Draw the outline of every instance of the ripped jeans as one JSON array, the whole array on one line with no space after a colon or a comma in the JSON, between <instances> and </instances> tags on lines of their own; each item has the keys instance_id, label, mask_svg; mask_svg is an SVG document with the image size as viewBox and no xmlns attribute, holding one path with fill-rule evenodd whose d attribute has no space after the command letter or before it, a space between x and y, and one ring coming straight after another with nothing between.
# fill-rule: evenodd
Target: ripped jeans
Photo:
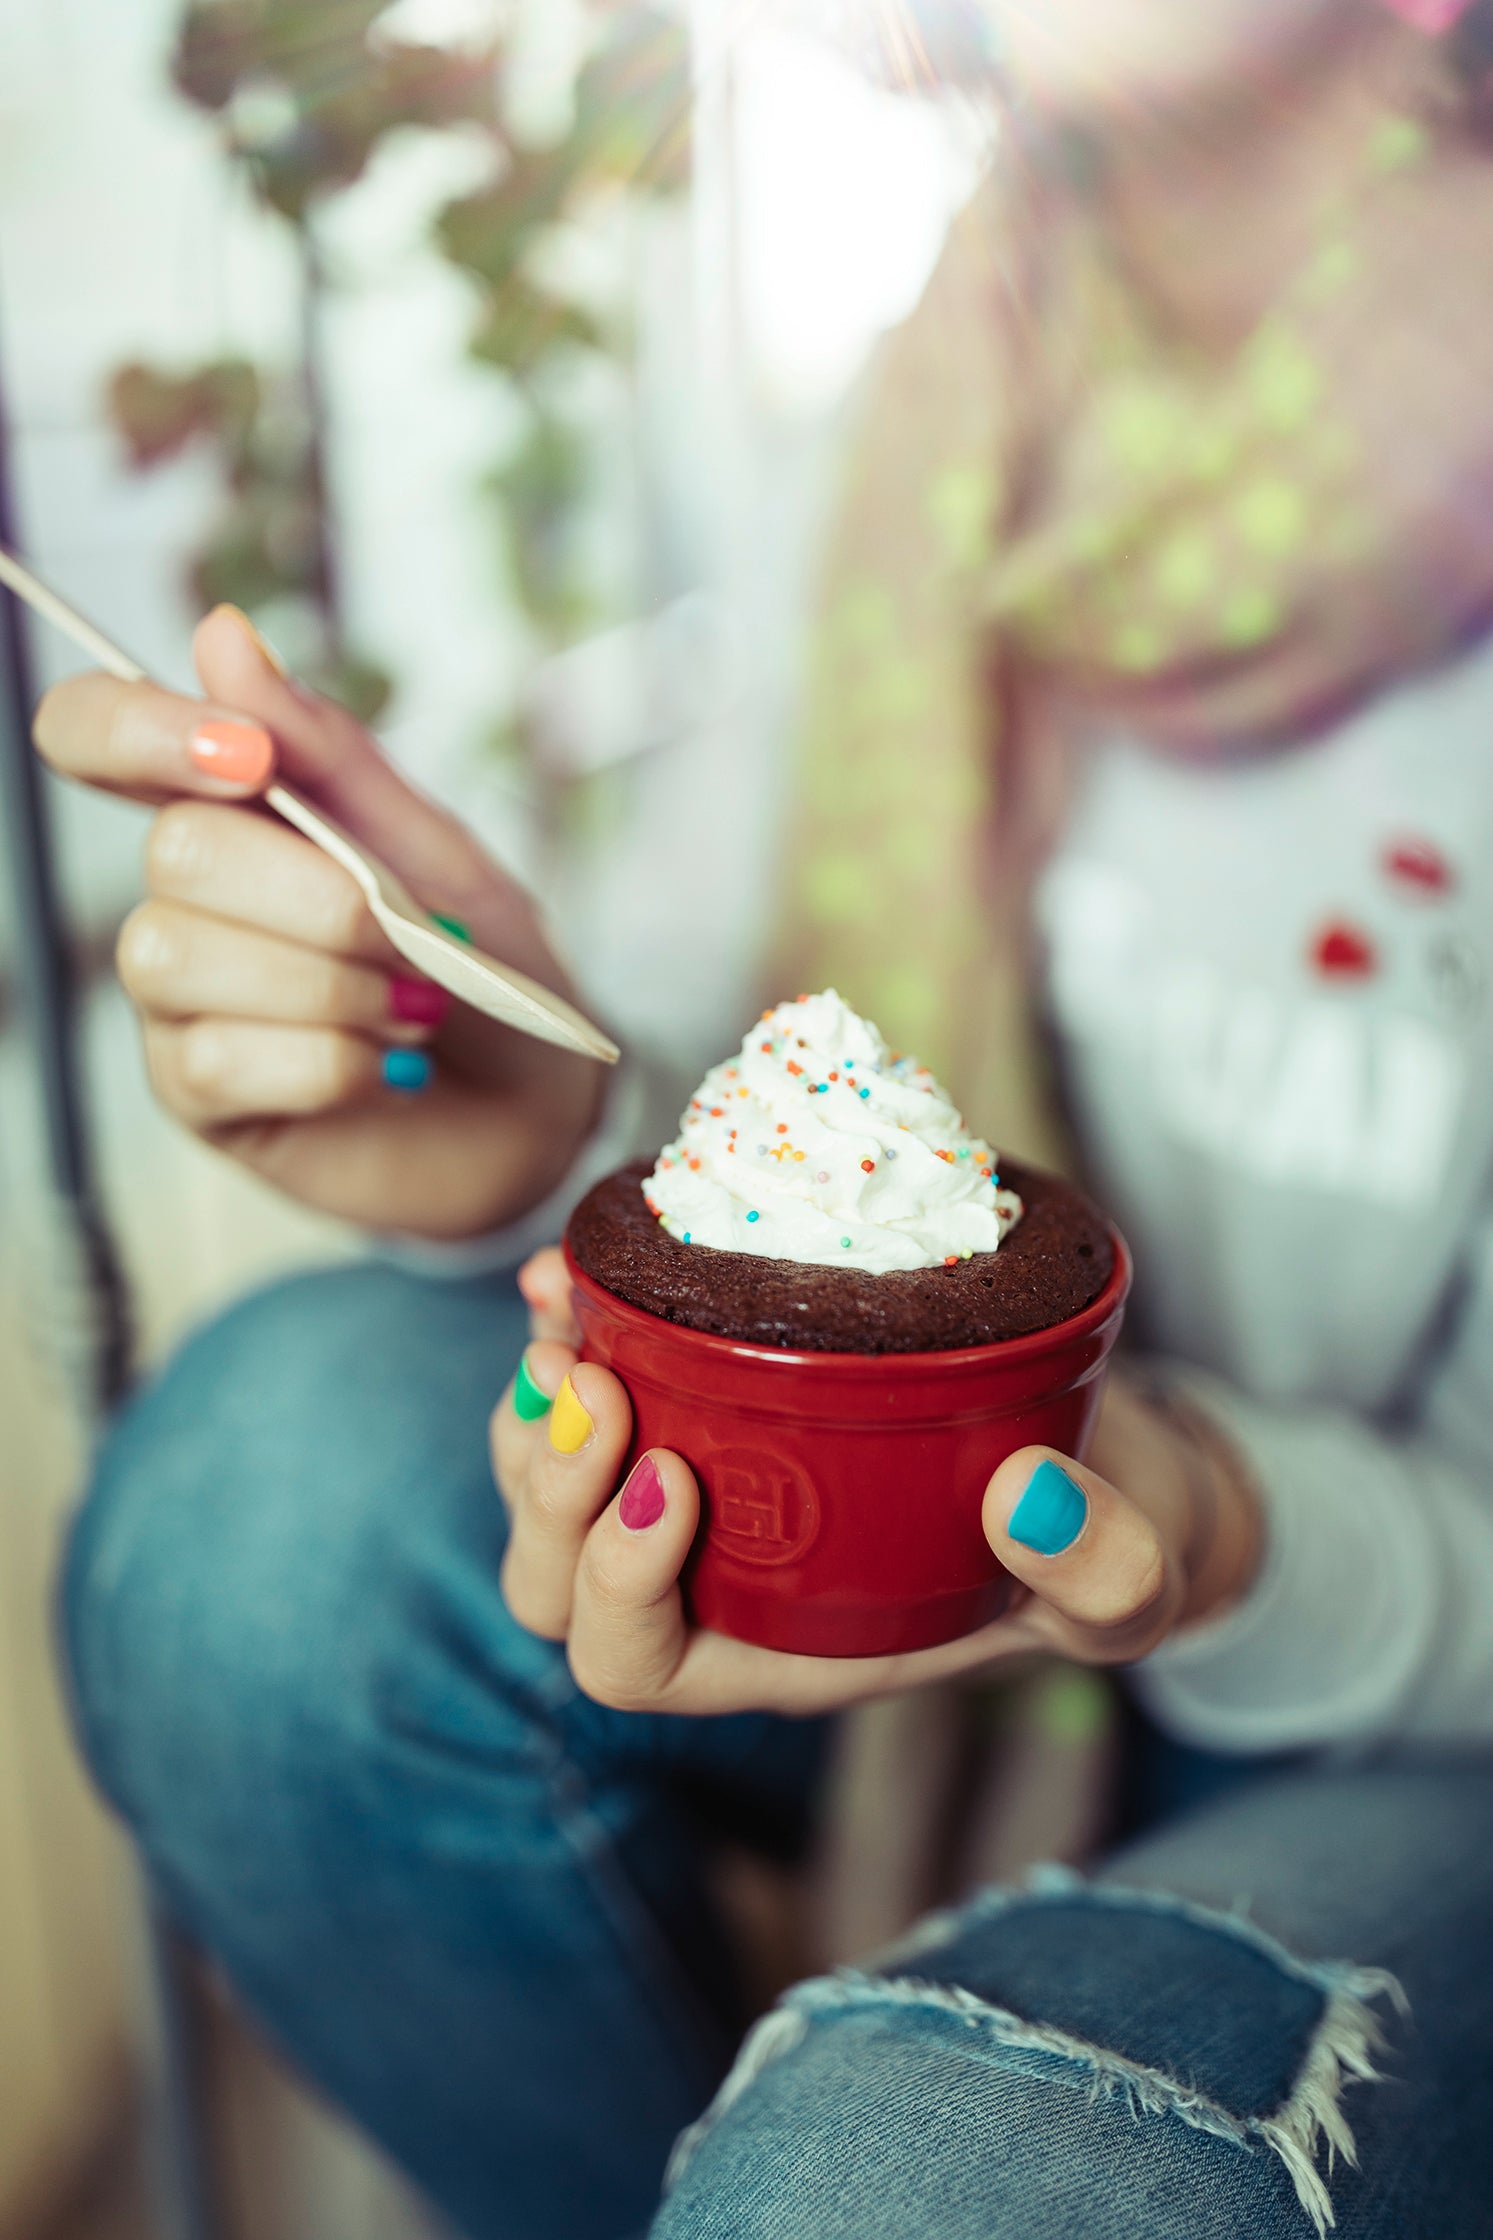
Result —
<instances>
[{"instance_id":1,"label":"ripped jeans","mask_svg":"<svg viewBox=\"0 0 1493 2240\"><path fill-rule=\"evenodd\" d=\"M710 1832L731 1825L790 1847L811 1815L825 1731L754 1715L709 1722L618 1715L579 1696L560 1652L517 1627L497 1591L503 1521L486 1462L485 1421L523 1342L526 1318L510 1281L433 1284L389 1268L359 1267L301 1279L251 1299L193 1341L116 1432L72 1541L63 1616L78 1724L93 1764L181 1921L213 1952L272 2036L476 2240L1183 2240L1278 2240L1335 2225L1346 2240L1459 2240L1493 2228L1493 1766L1477 1760L1299 1772L1255 1780L1141 1836L1085 1883L1066 1877L979 1899L865 1972L803 1985L736 2053L744 2017L701 1861Z\"/></svg>"}]
</instances>

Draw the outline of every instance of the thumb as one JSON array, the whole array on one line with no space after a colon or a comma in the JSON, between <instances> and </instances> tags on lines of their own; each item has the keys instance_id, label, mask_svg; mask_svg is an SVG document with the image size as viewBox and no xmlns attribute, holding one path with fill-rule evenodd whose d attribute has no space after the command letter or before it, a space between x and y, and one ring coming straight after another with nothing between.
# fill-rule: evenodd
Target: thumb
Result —
<instances>
[{"instance_id":1,"label":"thumb","mask_svg":"<svg viewBox=\"0 0 1493 2240\"><path fill-rule=\"evenodd\" d=\"M1098 1474L1047 1448L1030 1447L1006 1459L991 1479L983 1505L985 1535L1003 1565L1031 1590L1036 1600L1021 1617L1025 1628L1061 1654L1090 1664L1125 1663L1144 1655L1165 1637L1181 1610L1184 1593L1183 1567L1150 1517Z\"/></svg>"}]
</instances>

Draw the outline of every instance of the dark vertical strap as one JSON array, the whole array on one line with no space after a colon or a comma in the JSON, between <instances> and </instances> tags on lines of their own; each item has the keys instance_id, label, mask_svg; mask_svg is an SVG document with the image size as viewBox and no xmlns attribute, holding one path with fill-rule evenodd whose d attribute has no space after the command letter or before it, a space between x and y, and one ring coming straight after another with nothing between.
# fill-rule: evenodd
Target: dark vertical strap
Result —
<instances>
[{"instance_id":1,"label":"dark vertical strap","mask_svg":"<svg viewBox=\"0 0 1493 2240\"><path fill-rule=\"evenodd\" d=\"M29 742L35 685L24 618L12 595L0 588L0 833L5 855L17 992L35 1065L53 1191L62 1217L59 1247L72 1261L57 1287L70 1327L65 1350L78 1365L81 1397L95 1419L123 1397L132 1353L126 1287L98 1199L79 1082L76 1003L56 882L43 774ZM18 549L8 425L0 387L0 541Z\"/></svg>"},{"instance_id":2,"label":"dark vertical strap","mask_svg":"<svg viewBox=\"0 0 1493 2240\"><path fill-rule=\"evenodd\" d=\"M128 1389L132 1349L127 1289L96 1187L80 1078L77 1004L55 874L45 780L29 740L36 686L24 618L12 595L0 588L0 842L3 846L20 1009L35 1063L56 1219L50 1241L65 1266L52 1272L66 1328L59 1334L90 1429L96 1429ZM148 1942L159 2045L154 2116L155 2176L163 2240L216 2240L201 2094L201 2022L190 1951L157 1906L149 1904ZM0 382L0 542L19 551L8 424Z\"/></svg>"}]
</instances>

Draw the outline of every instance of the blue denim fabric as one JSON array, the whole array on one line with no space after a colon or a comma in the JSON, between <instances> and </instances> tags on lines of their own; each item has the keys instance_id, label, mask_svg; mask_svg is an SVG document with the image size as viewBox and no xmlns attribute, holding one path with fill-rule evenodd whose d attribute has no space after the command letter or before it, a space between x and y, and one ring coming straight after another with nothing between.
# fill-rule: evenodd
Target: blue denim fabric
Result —
<instances>
[{"instance_id":1,"label":"blue denim fabric","mask_svg":"<svg viewBox=\"0 0 1493 2240\"><path fill-rule=\"evenodd\" d=\"M1493 2078L1493 1873L1493 1776L1485 1766L1453 1763L1297 1774L1244 1787L1125 1850L1088 1886L1060 1877L1029 1893L985 1895L943 1925L928 1944L855 1977L799 1987L702 2127L653 2232L661 2240L1070 2240L1269 2240L1312 2232L1314 2221L1268 2132L1348 2012L1378 2011L1385 2025L1380 2082L1348 2081L1341 2107L1356 2137L1360 2167L1336 2166L1329 2192L1341 2240L1464 2240L1493 2231L1493 2141L1483 2114ZM1299 1956L1346 1951L1402 1983L1411 2011L1401 2019L1366 1969ZM1254 1915L1291 1939L1289 1952L1232 1911L1247 1895Z\"/></svg>"},{"instance_id":2,"label":"blue denim fabric","mask_svg":"<svg viewBox=\"0 0 1493 2240\"><path fill-rule=\"evenodd\" d=\"M297 1280L250 1301L194 1340L117 1431L75 1532L64 1584L64 1622L78 1721L93 1764L182 1920L218 1957L271 2034L384 2145L471 2240L620 2240L650 2225L672 2139L706 2107L727 2069L743 2018L701 1864L711 1830L733 1821L791 1847L811 1814L825 1730L756 1716L702 1723L612 1714L578 1696L560 1652L514 1625L496 1587L504 1524L486 1461L485 1420L523 1345L524 1310L508 1282L435 1284L383 1267ZM1394 1969L1413 1999L1414 2025L1389 2024L1391 2084L1352 2083L1344 2096L1363 2164L1332 2181L1340 2233L1364 2240L1493 2230L1493 2170L1484 2115L1493 2074L1493 1769L1451 1765L1294 1775L1233 1792L1129 1847L1096 1883L979 1900L905 1960L796 1994L756 2075L738 2069L657 2217L656 2240L1042 2240L1048 2233L1132 2240L1309 2234L1313 2225L1269 2128L1349 2015L1386 2009L1371 1979L1318 1961ZM1286 1949L1178 1901L1250 1906Z\"/></svg>"}]
</instances>

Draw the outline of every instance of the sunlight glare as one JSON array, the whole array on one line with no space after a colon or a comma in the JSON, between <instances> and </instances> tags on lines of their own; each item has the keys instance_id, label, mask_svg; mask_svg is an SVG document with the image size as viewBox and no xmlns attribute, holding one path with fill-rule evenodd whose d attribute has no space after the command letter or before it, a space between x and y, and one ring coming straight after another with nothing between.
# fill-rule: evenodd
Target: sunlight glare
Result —
<instances>
[{"instance_id":1,"label":"sunlight glare","mask_svg":"<svg viewBox=\"0 0 1493 2240\"><path fill-rule=\"evenodd\" d=\"M926 283L952 212L974 186L974 151L945 109L873 86L841 56L808 38L768 30L743 38L737 46L738 214L745 324L756 375L776 403L789 410L812 411L828 408L856 375L877 335L909 313Z\"/></svg>"}]
</instances>

